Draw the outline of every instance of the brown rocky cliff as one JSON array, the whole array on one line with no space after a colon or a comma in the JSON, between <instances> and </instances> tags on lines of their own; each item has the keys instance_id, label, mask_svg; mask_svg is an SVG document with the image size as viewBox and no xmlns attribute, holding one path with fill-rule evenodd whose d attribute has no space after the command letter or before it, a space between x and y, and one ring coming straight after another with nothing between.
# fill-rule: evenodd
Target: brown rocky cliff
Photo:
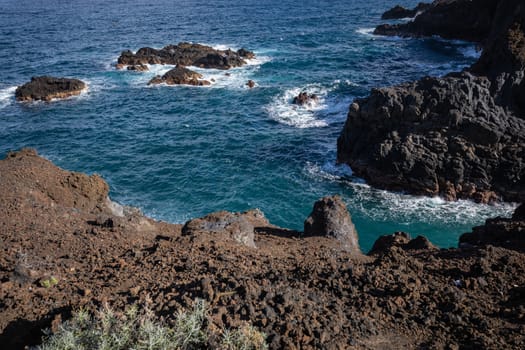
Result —
<instances>
[{"instance_id":1,"label":"brown rocky cliff","mask_svg":"<svg viewBox=\"0 0 525 350\"><path fill-rule=\"evenodd\" d=\"M297 348L307 349L334 348L376 349L381 348L456 348L460 347L522 349L525 345L523 294L525 283L525 258L522 251L482 245L461 249L438 250L422 237L411 240L405 233L379 238L371 257L341 249L341 241L333 237L311 236L269 225L260 211L236 214L221 212L188 222L186 227L153 221L130 209L106 204L108 186L97 176L89 176L60 169L30 150L10 154L0 162L0 341L3 350L18 349L39 342L43 328L67 319L73 310L83 308L94 310L106 303L118 311L133 302L146 305L170 324L179 310L190 306L196 298L205 298L210 308L209 322L218 329L237 326L249 322L266 333L270 349ZM255 247L246 243L252 227ZM52 277L57 281L53 286L41 282ZM514 216L521 218L522 209Z\"/></svg>"}]
</instances>

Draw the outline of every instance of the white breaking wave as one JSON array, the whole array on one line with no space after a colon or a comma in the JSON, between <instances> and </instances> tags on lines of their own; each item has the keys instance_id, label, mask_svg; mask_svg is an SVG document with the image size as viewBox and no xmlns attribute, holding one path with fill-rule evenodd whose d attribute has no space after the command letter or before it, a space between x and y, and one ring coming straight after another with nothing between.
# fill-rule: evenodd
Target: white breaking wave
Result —
<instances>
[{"instance_id":1,"label":"white breaking wave","mask_svg":"<svg viewBox=\"0 0 525 350\"><path fill-rule=\"evenodd\" d=\"M304 170L308 176L315 180L319 180L335 182L343 182L347 181L349 182L352 175L352 171L350 167L346 164L336 165L335 162L327 162L321 166L317 164L311 162L307 162Z\"/></svg>"},{"instance_id":2,"label":"white breaking wave","mask_svg":"<svg viewBox=\"0 0 525 350\"><path fill-rule=\"evenodd\" d=\"M434 223L455 225L460 224L470 224L478 221L482 218L501 216L511 216L517 205L512 203L482 204L466 200L461 200L453 202L445 200L439 197L427 197L417 196L377 189L366 184L363 179L352 177L352 170L345 165L336 165L332 163L327 163L322 166L308 162L303 171L314 180L341 183L354 189L354 195L344 197L345 202L355 211L359 210L360 214L378 222L393 221L407 225L417 221L430 224Z\"/></svg>"},{"instance_id":3,"label":"white breaking wave","mask_svg":"<svg viewBox=\"0 0 525 350\"><path fill-rule=\"evenodd\" d=\"M350 96L341 97L336 95L330 97L329 92L336 90L342 85L356 85L348 80L341 81L335 79L329 87L318 84L309 84L303 87L292 88L287 90L273 98L272 102L264 108L270 118L280 123L298 128L306 128L325 127L334 122L342 122L346 117L349 106L353 98ZM293 104L294 97L298 96L302 92L306 92L308 95L315 94L318 100L312 101L304 105L299 105Z\"/></svg>"},{"instance_id":4,"label":"white breaking wave","mask_svg":"<svg viewBox=\"0 0 525 350\"><path fill-rule=\"evenodd\" d=\"M327 89L317 84L310 84L302 88L294 88L287 90L283 93L275 97L271 103L266 109L271 119L283 124L300 128L323 127L328 125L327 121L322 119L318 119L317 112L327 108L326 99L328 91ZM316 94L317 100L304 105L299 105L293 104L293 99L302 92L309 94Z\"/></svg>"},{"instance_id":5,"label":"white breaking wave","mask_svg":"<svg viewBox=\"0 0 525 350\"><path fill-rule=\"evenodd\" d=\"M5 89L0 89L0 108L3 108L15 101L15 92L17 88L17 86L11 86L13 87L3 88Z\"/></svg>"},{"instance_id":6,"label":"white breaking wave","mask_svg":"<svg viewBox=\"0 0 525 350\"><path fill-rule=\"evenodd\" d=\"M374 37L373 33L375 29L376 28L360 28L356 30L356 33L363 35L372 37L373 35Z\"/></svg>"}]
</instances>

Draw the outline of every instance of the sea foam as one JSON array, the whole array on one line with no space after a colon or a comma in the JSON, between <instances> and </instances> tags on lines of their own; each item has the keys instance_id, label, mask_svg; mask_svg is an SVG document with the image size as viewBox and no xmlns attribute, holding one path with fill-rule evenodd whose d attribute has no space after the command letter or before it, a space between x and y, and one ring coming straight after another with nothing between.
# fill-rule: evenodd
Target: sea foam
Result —
<instances>
[{"instance_id":1,"label":"sea foam","mask_svg":"<svg viewBox=\"0 0 525 350\"><path fill-rule=\"evenodd\" d=\"M328 90L320 85L316 84L310 84L302 88L292 88L277 96L273 100L266 108L266 110L271 119L283 124L299 128L324 127L328 125L326 121L318 118L317 112L318 112L328 107L325 103ZM292 104L294 97L303 92L310 94L314 94L318 97L317 101L311 101L309 104L301 105Z\"/></svg>"},{"instance_id":2,"label":"sea foam","mask_svg":"<svg viewBox=\"0 0 525 350\"><path fill-rule=\"evenodd\" d=\"M0 89L0 108L3 108L14 102L15 98L14 94L17 88L17 86L12 86L2 89Z\"/></svg>"},{"instance_id":3,"label":"sea foam","mask_svg":"<svg viewBox=\"0 0 525 350\"><path fill-rule=\"evenodd\" d=\"M479 204L468 200L446 201L439 197L427 197L417 196L377 189L370 186L362 179L353 176L350 168L345 165L335 165L335 162L328 162L322 165L308 162L304 168L305 174L315 181L329 181L351 187L354 193L350 196L344 196L344 200L352 209L370 220L378 222L395 222L405 225L416 222L428 224L451 225L469 225L483 220L488 217L501 216L510 216L516 207L516 203Z\"/></svg>"}]
</instances>

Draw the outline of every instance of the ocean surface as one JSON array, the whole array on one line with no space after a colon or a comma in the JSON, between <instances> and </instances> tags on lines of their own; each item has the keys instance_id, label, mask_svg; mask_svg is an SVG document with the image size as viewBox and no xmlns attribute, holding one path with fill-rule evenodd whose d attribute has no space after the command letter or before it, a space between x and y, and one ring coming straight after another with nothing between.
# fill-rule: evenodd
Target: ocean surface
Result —
<instances>
[{"instance_id":1,"label":"ocean surface","mask_svg":"<svg viewBox=\"0 0 525 350\"><path fill-rule=\"evenodd\" d=\"M424 39L385 38L371 35L372 28L381 22L380 13L397 4L414 7L419 0L342 0L324 1L314 0L175 1L161 0L114 1L0 0L0 158L8 151L30 146L63 168L102 175L109 183L113 200L142 209L143 213L158 219L179 223L218 210L241 211L256 207L261 209L273 224L300 230L316 199L326 195L339 194L347 204L359 234L361 247L367 251L379 235L400 231L425 235L441 247L456 246L460 234L496 215L510 215L515 205L505 204L491 206L462 201L450 203L437 198L423 198L373 189L354 175L349 167L336 165L336 140L343 126L349 105L354 98L366 96L371 88L394 84L428 75L441 75L469 66L479 54L473 44L436 38ZM114 66L121 51L127 49L135 51L144 46L159 48L182 41L206 44L219 48L246 48L256 52L257 57L246 66L230 70L230 77L217 70L200 70L206 78L216 80L210 87L162 86L146 87L149 79L172 68L168 66L150 66L150 72L117 71ZM14 97L16 87L39 75L75 77L88 82L89 90L78 97L47 103L16 103ZM321 97L315 106L301 107L291 105L292 97L303 90ZM258 84L253 90L244 86L250 78Z\"/></svg>"}]
</instances>

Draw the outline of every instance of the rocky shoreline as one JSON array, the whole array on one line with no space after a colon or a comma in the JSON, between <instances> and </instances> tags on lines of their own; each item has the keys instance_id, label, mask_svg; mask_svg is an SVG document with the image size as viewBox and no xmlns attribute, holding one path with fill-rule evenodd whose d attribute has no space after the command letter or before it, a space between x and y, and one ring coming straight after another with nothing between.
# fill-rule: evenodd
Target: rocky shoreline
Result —
<instances>
[{"instance_id":1,"label":"rocky shoreline","mask_svg":"<svg viewBox=\"0 0 525 350\"><path fill-rule=\"evenodd\" d=\"M525 7L519 0L503 1L498 0L475 2L459 0L455 1L436 1L412 22L395 26L395 32L381 33L415 37L437 35L447 38L475 40L483 44L483 51L479 60L469 69L440 78L425 77L417 81L392 87L373 89L369 97L358 99L351 105L347 120L338 140L338 162L350 165L356 175L363 177L373 186L420 195L439 196L449 200L464 198L481 202L506 201L522 202L525 198L525 112L523 105L525 90L525 47L524 43ZM456 26L441 21L445 14ZM459 20L467 11L470 16L465 20ZM489 30L478 26L491 24ZM443 26L434 26L438 21ZM477 38L468 33L476 33Z\"/></svg>"},{"instance_id":2,"label":"rocky shoreline","mask_svg":"<svg viewBox=\"0 0 525 350\"><path fill-rule=\"evenodd\" d=\"M496 219L462 237L461 249L438 249L421 236L411 240L405 232L380 237L368 255L362 254L357 243L357 235L345 206L338 197L326 197L316 203L302 233L272 226L259 210L238 213L220 212L187 222L184 226L153 221L134 209L120 206L108 199L108 185L97 175L90 176L60 169L30 149L8 154L0 163L0 231L2 253L0 260L0 342L6 350L39 343L43 328L56 326L80 308L94 310L106 303L118 310L131 303L147 305L169 323L180 308L189 308L197 297L206 300L210 306L209 322L219 329L249 322L267 334L270 348L334 349L421 348L522 348L525 344L524 311L525 261L523 245L509 244L509 238L521 242L525 226L522 204L511 219Z\"/></svg>"},{"instance_id":3,"label":"rocky shoreline","mask_svg":"<svg viewBox=\"0 0 525 350\"><path fill-rule=\"evenodd\" d=\"M241 213L216 212L180 225L156 221L133 209L109 200L109 186L101 177L62 170L30 148L8 154L0 163L0 342L6 350L40 344L43 328L55 329L77 309L95 310L106 304L120 311L132 303L146 306L170 324L179 310L190 307L198 298L206 301L210 308L206 322L215 329L233 328L248 323L265 332L270 349L461 349L525 349L525 207L522 203L511 218L494 218L460 237L457 248L439 249L422 235L413 239L403 231L379 237L367 255L359 249L358 235L344 202L337 196L324 197L315 203L301 233L272 225L258 208ZM480 202L525 201L525 98L525 5L517 0L482 0L475 7L467 0L438 0L428 7L419 5L413 23L382 28L384 34L419 36L434 35L478 41L484 48L479 61L466 71L371 91L371 96L354 101L338 143L338 161L348 163L356 174L375 186L450 199L469 198ZM183 67L189 64L204 68L227 69L243 65L254 54L245 50L217 50L197 44L182 43L157 50L149 48L123 52L116 67L142 71L150 64L173 64L178 66L149 83L205 85L202 76ZM316 96L302 92L292 103L303 105L315 101ZM408 14L398 9L390 17ZM451 22L458 22L460 27L448 27ZM61 97L55 93L41 99Z\"/></svg>"}]
</instances>

